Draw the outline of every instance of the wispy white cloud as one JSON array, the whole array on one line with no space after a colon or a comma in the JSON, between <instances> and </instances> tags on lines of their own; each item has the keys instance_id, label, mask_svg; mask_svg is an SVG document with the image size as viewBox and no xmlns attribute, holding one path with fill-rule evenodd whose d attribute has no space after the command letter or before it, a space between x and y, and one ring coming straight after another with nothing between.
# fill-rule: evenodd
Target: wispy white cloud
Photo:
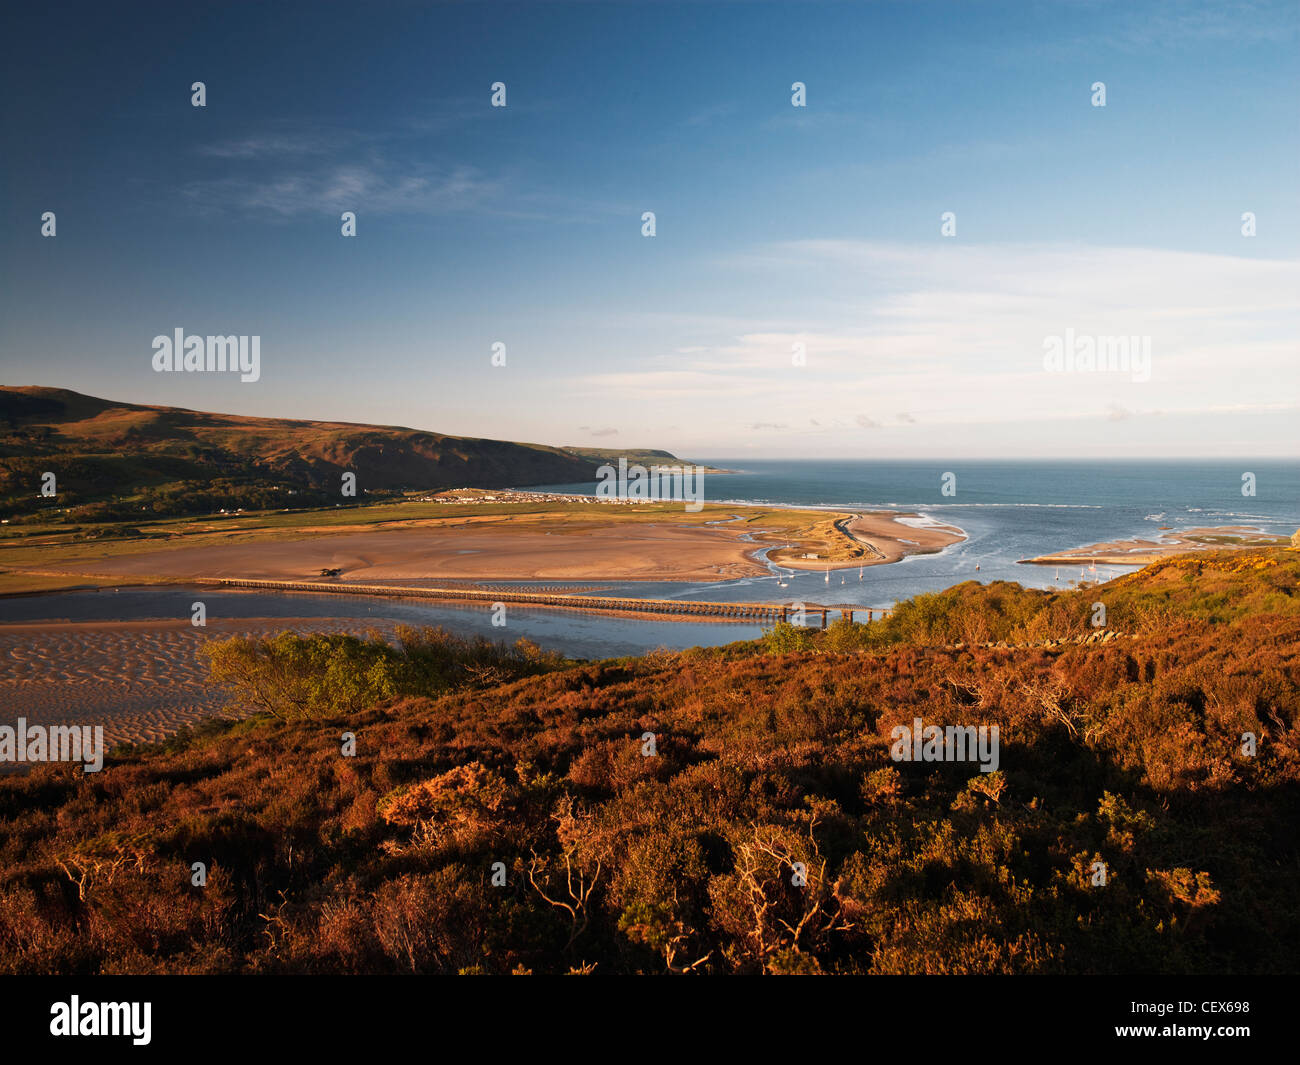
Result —
<instances>
[{"instance_id":1,"label":"wispy white cloud","mask_svg":"<svg viewBox=\"0 0 1300 1065\"><path fill-rule=\"evenodd\" d=\"M267 132L200 145L196 150L200 155L218 159L247 160L323 154L339 150L340 136L321 133L283 132ZM353 141L352 134L341 135L344 142Z\"/></svg>"},{"instance_id":2,"label":"wispy white cloud","mask_svg":"<svg viewBox=\"0 0 1300 1065\"><path fill-rule=\"evenodd\" d=\"M1142 48L1175 47L1191 42L1227 43L1236 42L1286 41L1295 39L1300 21L1300 9L1290 0L1216 0L1212 3L1189 3L1184 0L1166 0L1160 3L1140 5L1117 5L1110 9L1114 17L1106 19L1105 37L1114 43Z\"/></svg>"},{"instance_id":3,"label":"wispy white cloud","mask_svg":"<svg viewBox=\"0 0 1300 1065\"><path fill-rule=\"evenodd\" d=\"M689 116L684 120L684 125L695 127L708 126L731 117L737 113L739 107L733 102L723 102L702 108Z\"/></svg>"},{"instance_id":4,"label":"wispy white cloud","mask_svg":"<svg viewBox=\"0 0 1300 1065\"><path fill-rule=\"evenodd\" d=\"M501 193L502 184L472 168L398 167L373 159L368 162L295 170L263 178L230 177L192 182L184 187L181 194L199 209L216 210L260 211L284 217L317 212L335 213L346 210L375 214L408 213L432 214L462 211L486 205Z\"/></svg>"},{"instance_id":5,"label":"wispy white cloud","mask_svg":"<svg viewBox=\"0 0 1300 1065\"><path fill-rule=\"evenodd\" d=\"M812 239L761 246L718 262L717 268L759 312L759 329L737 329L745 317L641 313L638 329L654 346L635 370L595 371L566 382L591 402L618 403L629 394L644 399L648 428L664 404L694 420L704 441L720 446L757 426L806 434L815 420L818 434L847 440L865 428L917 441L957 429L1013 423L1074 424L1081 447L1095 427L1156 417L1217 418L1281 414L1277 396L1300 393L1300 261L1136 248L1071 245L917 245ZM1051 373L1044 367L1045 341L1071 329L1075 335L1150 337L1151 379L1123 373ZM798 344L807 352L804 365L791 357Z\"/></svg>"}]
</instances>

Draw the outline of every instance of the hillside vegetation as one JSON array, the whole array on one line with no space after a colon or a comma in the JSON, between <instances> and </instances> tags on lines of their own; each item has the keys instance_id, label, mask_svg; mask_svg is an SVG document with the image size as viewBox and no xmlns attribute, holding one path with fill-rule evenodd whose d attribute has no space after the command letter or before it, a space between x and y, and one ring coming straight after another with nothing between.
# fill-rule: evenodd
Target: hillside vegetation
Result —
<instances>
[{"instance_id":1,"label":"hillside vegetation","mask_svg":"<svg viewBox=\"0 0 1300 1065\"><path fill-rule=\"evenodd\" d=\"M357 501L412 490L439 490L461 486L494 487L594 481L597 465L621 453L612 449L586 454L540 445L450 436L399 427L237 416L104 400L61 389L0 387L0 508L8 515L46 521L50 512L72 508L67 520L138 520L141 516L210 513L223 509L297 508L350 501L340 493L343 472L357 474ZM43 473L55 472L58 498L40 497Z\"/></svg>"},{"instance_id":2,"label":"hillside vegetation","mask_svg":"<svg viewBox=\"0 0 1300 1065\"><path fill-rule=\"evenodd\" d=\"M0 970L8 972L518 972L1205 973L1292 972L1300 967L1300 732L1300 560L1294 550L1180 557L1101 587L1059 594L971 584L901 605L888 622L809 633L775 629L764 641L606 662L567 663L525 646L492 650L435 632L409 635L399 646L293 638L213 645L216 675L243 705L266 689L295 696L239 723L217 723L153 749L120 752L98 776L53 766L0 783ZM999 726L1002 753L995 773L971 763L893 761L891 728L925 723ZM1099 601L1115 638L1093 643L1055 642L1088 632ZM310 690L329 669L352 682ZM191 885L193 862L208 866L206 887ZM355 756L340 753L343 733L356 735Z\"/></svg>"}]
</instances>

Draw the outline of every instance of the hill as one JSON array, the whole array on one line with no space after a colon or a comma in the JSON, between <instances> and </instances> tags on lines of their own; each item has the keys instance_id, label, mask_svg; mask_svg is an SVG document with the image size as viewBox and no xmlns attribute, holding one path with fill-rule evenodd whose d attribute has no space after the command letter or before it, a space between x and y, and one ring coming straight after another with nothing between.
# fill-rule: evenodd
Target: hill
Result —
<instances>
[{"instance_id":1,"label":"hill","mask_svg":"<svg viewBox=\"0 0 1300 1065\"><path fill-rule=\"evenodd\" d=\"M601 458L544 445L450 436L402 427L250 417L110 401L62 389L0 387L0 508L19 515L72 507L78 520L122 520L139 517L142 510L155 514L200 513L226 508L263 509L347 502L340 494L342 473L356 473L358 499L415 490L426 491L468 486L485 488L594 481ZM42 501L38 494L44 471L57 473L58 499Z\"/></svg>"},{"instance_id":2,"label":"hill","mask_svg":"<svg viewBox=\"0 0 1300 1065\"><path fill-rule=\"evenodd\" d=\"M640 465L648 469L680 467L684 465L699 465L704 473L734 473L739 471L728 470L696 463L689 463L667 451L640 449L615 449L566 446L564 451L588 459L598 464L608 464L616 466L621 459L626 459L629 466Z\"/></svg>"},{"instance_id":3,"label":"hill","mask_svg":"<svg viewBox=\"0 0 1300 1065\"><path fill-rule=\"evenodd\" d=\"M157 748L120 752L97 776L54 765L0 783L0 972L401 972L1278 973L1300 968L1300 595L1300 558L1291 550L1180 558L1101 587L1066 593L972 584L903 604L888 622L808 633L776 629L763 641L604 662L562 662L526 644L494 650L434 632L405 634L401 647L337 636L213 644L214 677L263 713L238 723L216 723ZM1000 729L1000 761L992 773L966 761L897 761L890 737L915 722ZM1110 605L1107 629L1092 629L1096 601ZM341 731L356 733L356 756L340 755ZM206 888L190 884L194 861L209 866Z\"/></svg>"}]
</instances>

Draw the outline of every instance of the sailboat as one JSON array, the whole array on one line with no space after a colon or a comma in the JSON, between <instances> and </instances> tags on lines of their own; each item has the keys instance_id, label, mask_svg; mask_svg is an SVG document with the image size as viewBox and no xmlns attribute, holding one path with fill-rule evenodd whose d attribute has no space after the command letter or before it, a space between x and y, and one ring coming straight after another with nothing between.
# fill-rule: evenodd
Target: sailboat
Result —
<instances>
[{"instance_id":1,"label":"sailboat","mask_svg":"<svg viewBox=\"0 0 1300 1065\"><path fill-rule=\"evenodd\" d=\"M829 584L829 567L827 567L825 574L825 583Z\"/></svg>"},{"instance_id":2,"label":"sailboat","mask_svg":"<svg viewBox=\"0 0 1300 1065\"><path fill-rule=\"evenodd\" d=\"M860 566L859 573L859 580L862 581L863 579L863 566Z\"/></svg>"}]
</instances>

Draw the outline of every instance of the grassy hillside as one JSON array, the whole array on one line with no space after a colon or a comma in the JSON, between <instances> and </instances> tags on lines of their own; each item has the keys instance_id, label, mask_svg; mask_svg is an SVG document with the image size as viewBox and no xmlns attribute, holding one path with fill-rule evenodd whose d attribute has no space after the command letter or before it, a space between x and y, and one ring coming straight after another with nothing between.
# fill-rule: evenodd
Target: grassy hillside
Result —
<instances>
[{"instance_id":1,"label":"grassy hillside","mask_svg":"<svg viewBox=\"0 0 1300 1065\"><path fill-rule=\"evenodd\" d=\"M437 490L461 486L496 487L594 480L600 458L540 445L449 436L399 427L247 417L117 402L52 388L0 388L0 506L8 516L39 515L43 511L72 507L74 520L126 520L142 514L208 513L224 508L264 509L348 502L340 495L341 475L349 470L357 475L357 499L412 490ZM57 474L58 499L40 498L41 475L48 470Z\"/></svg>"},{"instance_id":2,"label":"grassy hillside","mask_svg":"<svg viewBox=\"0 0 1300 1065\"><path fill-rule=\"evenodd\" d=\"M777 629L761 642L595 663L564 663L527 646L490 652L435 633L409 634L403 647L327 637L213 645L215 676L262 714L119 756L98 776L53 766L0 783L0 971L639 972L1294 972L1300 965L1300 596L1300 555L1279 550L1179 559L1098 588L1060 594L972 584L904 604L888 623L807 633ZM998 725L1002 749L996 773L962 762L897 762L890 757L890 729L919 717L930 724ZM1090 626L1096 602L1109 604L1107 639ZM190 886L194 861L209 864L207 887ZM340 755L342 732L357 734L356 757ZM1243 754L1242 734L1256 736L1257 752Z\"/></svg>"},{"instance_id":3,"label":"grassy hillside","mask_svg":"<svg viewBox=\"0 0 1300 1065\"><path fill-rule=\"evenodd\" d=\"M648 469L660 467L679 467L685 465L699 465L680 458L667 451L644 449L619 449L565 446L564 451L600 464L609 464L617 467L620 459L626 459L629 466L640 465ZM709 466L702 466L703 472L736 472Z\"/></svg>"},{"instance_id":4,"label":"grassy hillside","mask_svg":"<svg viewBox=\"0 0 1300 1065\"><path fill-rule=\"evenodd\" d=\"M629 465L636 464L651 467L680 464L682 461L667 451L638 449L610 449L583 447L565 447L566 451L590 460L598 464L607 463L617 464L620 458L626 458Z\"/></svg>"}]
</instances>

